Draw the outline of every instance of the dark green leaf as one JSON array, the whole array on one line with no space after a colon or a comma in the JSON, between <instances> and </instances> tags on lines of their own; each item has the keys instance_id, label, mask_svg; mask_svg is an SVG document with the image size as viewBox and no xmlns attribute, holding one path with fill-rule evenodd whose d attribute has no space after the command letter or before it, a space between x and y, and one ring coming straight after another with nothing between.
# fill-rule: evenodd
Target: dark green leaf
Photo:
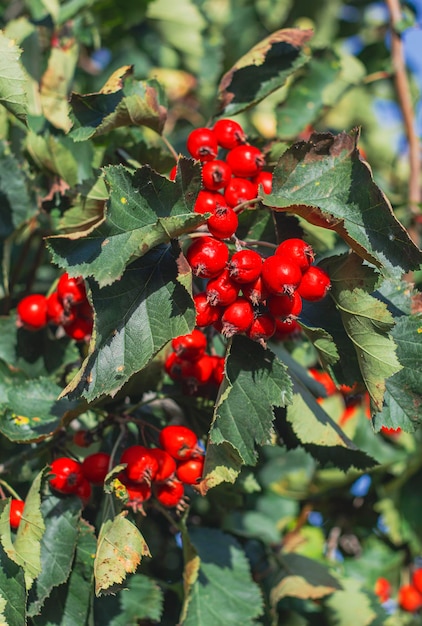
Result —
<instances>
[{"instance_id":1,"label":"dark green leaf","mask_svg":"<svg viewBox=\"0 0 422 626\"><path fill-rule=\"evenodd\" d=\"M68 578L71 571L78 535L78 522L81 511L81 500L76 497L60 497L50 494L42 500L41 511L45 525L45 531L41 541L41 570L30 591L28 613L32 616L39 614L46 599L50 594L53 588L63 584Z\"/></svg>"},{"instance_id":2,"label":"dark green leaf","mask_svg":"<svg viewBox=\"0 0 422 626\"><path fill-rule=\"evenodd\" d=\"M219 115L232 116L259 102L271 93L285 84L290 75L307 62L309 58L306 47L313 31L296 29L283 29L275 32L257 44L246 54L222 77L219 87Z\"/></svg>"},{"instance_id":3,"label":"dark green leaf","mask_svg":"<svg viewBox=\"0 0 422 626\"><path fill-rule=\"evenodd\" d=\"M3 617L3 623L9 626L22 626L26 620L26 589L23 569L8 557L0 543L0 598L6 603L1 607L0 622Z\"/></svg>"},{"instance_id":4,"label":"dark green leaf","mask_svg":"<svg viewBox=\"0 0 422 626\"><path fill-rule=\"evenodd\" d=\"M107 133L116 128L124 126L147 126L161 134L166 118L166 109L162 104L158 84L154 81L140 81L133 78L133 67L125 66L115 71L101 90L97 93L82 95L73 93L70 100L70 105L72 110L73 126L70 134L75 141L81 141Z\"/></svg>"},{"instance_id":5,"label":"dark green leaf","mask_svg":"<svg viewBox=\"0 0 422 626\"><path fill-rule=\"evenodd\" d=\"M186 585L187 592L180 622L184 626L239 626L251 626L262 613L262 599L259 587L252 579L247 559L239 543L232 537L216 529L204 528L189 529L189 535L185 532L184 537Z\"/></svg>"},{"instance_id":6,"label":"dark green leaf","mask_svg":"<svg viewBox=\"0 0 422 626\"><path fill-rule=\"evenodd\" d=\"M195 322L195 314L191 297L189 291L191 278L190 269L180 267L172 249L165 246L156 248L126 269L121 280L108 287L100 289L93 280L89 280L94 307L96 312L95 327L90 353L80 370L65 391L72 398L82 395L90 400L104 394L114 395L132 375L145 367L159 351L173 338L191 331ZM178 273L179 269L185 272L184 276Z\"/></svg>"},{"instance_id":7,"label":"dark green leaf","mask_svg":"<svg viewBox=\"0 0 422 626\"><path fill-rule=\"evenodd\" d=\"M329 133L314 134L309 142L302 142L295 144L283 154L274 170L272 193L264 198L264 205L297 214L314 224L335 230L357 254L389 273L395 275L417 268L422 262L422 253L412 241L404 228L393 214L389 201L373 180L369 167L361 160L356 146L359 135L355 130L349 134L344 132L335 136Z\"/></svg>"},{"instance_id":8,"label":"dark green leaf","mask_svg":"<svg viewBox=\"0 0 422 626\"><path fill-rule=\"evenodd\" d=\"M255 465L257 458L256 446L270 443L273 430L273 406L284 406L291 401L291 382L286 368L277 358L273 352L242 336L235 336L228 352L226 362L226 377L221 389L209 435L204 480L201 486L205 491L219 482L229 480L233 482L243 464Z\"/></svg>"},{"instance_id":9,"label":"dark green leaf","mask_svg":"<svg viewBox=\"0 0 422 626\"><path fill-rule=\"evenodd\" d=\"M0 140L0 198L1 202L0 223L0 240L6 239L14 230L34 213L34 204L27 187L27 182L22 171L16 159L9 151L5 142Z\"/></svg>"},{"instance_id":10,"label":"dark green leaf","mask_svg":"<svg viewBox=\"0 0 422 626\"><path fill-rule=\"evenodd\" d=\"M27 81L19 60L22 51L16 46L12 40L8 38L2 33L0 33L0 104L7 108L12 114L22 121L26 121L26 117L28 112L28 99L26 91L26 87Z\"/></svg>"},{"instance_id":11,"label":"dark green leaf","mask_svg":"<svg viewBox=\"0 0 422 626\"><path fill-rule=\"evenodd\" d=\"M408 432L413 432L422 421L422 374L420 365L422 361L422 316L403 316L397 320L396 325L391 332L397 346L397 358L402 366L401 370L386 380L386 391L382 412L373 416L373 424L377 431L383 426L390 428L401 428Z\"/></svg>"},{"instance_id":12,"label":"dark green leaf","mask_svg":"<svg viewBox=\"0 0 422 626\"><path fill-rule=\"evenodd\" d=\"M48 245L54 261L74 275L94 276L100 286L109 285L120 278L127 264L136 258L143 256L160 243L166 243L184 233L194 230L196 226L204 222L203 215L193 214L193 205L200 186L200 169L191 161L183 161L180 165L181 175L175 183L155 172L146 165L132 174L122 166L112 166L105 169L105 180L109 188L110 198L104 221L85 236L76 235L62 236L50 238Z\"/></svg>"}]
</instances>

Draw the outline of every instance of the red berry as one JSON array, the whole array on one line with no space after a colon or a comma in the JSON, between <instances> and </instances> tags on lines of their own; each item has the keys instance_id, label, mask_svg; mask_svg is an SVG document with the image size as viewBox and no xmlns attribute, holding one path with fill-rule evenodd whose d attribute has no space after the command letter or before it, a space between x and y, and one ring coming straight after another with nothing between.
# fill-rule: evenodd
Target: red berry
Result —
<instances>
[{"instance_id":1,"label":"red berry","mask_svg":"<svg viewBox=\"0 0 422 626\"><path fill-rule=\"evenodd\" d=\"M244 178L234 177L229 182L224 191L224 198L227 204L231 207L236 207L241 204L256 199L257 197L257 188L256 184L249 180Z\"/></svg>"},{"instance_id":2,"label":"red berry","mask_svg":"<svg viewBox=\"0 0 422 626\"><path fill-rule=\"evenodd\" d=\"M238 216L232 208L228 206L221 206L216 208L212 216L207 221L207 226L210 234L218 239L228 239L234 235L238 227Z\"/></svg>"},{"instance_id":3,"label":"red berry","mask_svg":"<svg viewBox=\"0 0 422 626\"><path fill-rule=\"evenodd\" d=\"M247 332L249 338L255 341L266 340L273 336L275 332L276 328L276 323L274 318L271 314L267 313L263 313L255 318Z\"/></svg>"},{"instance_id":4,"label":"red berry","mask_svg":"<svg viewBox=\"0 0 422 626\"><path fill-rule=\"evenodd\" d=\"M374 588L375 594L379 597L381 602L386 602L390 598L391 594L391 583L387 579L383 577L379 577L376 581Z\"/></svg>"},{"instance_id":5,"label":"red berry","mask_svg":"<svg viewBox=\"0 0 422 626\"><path fill-rule=\"evenodd\" d=\"M204 333L198 329L194 329L191 333L174 338L171 343L172 347L178 358L185 359L192 361L199 359L205 352L207 345L207 339Z\"/></svg>"},{"instance_id":6,"label":"red berry","mask_svg":"<svg viewBox=\"0 0 422 626\"><path fill-rule=\"evenodd\" d=\"M58 326L64 322L65 318L65 310L62 302L58 295L57 291L53 291L47 298L47 316L48 322L54 324Z\"/></svg>"},{"instance_id":7,"label":"red berry","mask_svg":"<svg viewBox=\"0 0 422 626\"><path fill-rule=\"evenodd\" d=\"M174 479L174 480L168 482L156 484L154 487L154 492L155 496L160 503L164 506L168 508L176 507L182 504L182 500L184 495L184 485L178 480Z\"/></svg>"},{"instance_id":8,"label":"red berry","mask_svg":"<svg viewBox=\"0 0 422 626\"><path fill-rule=\"evenodd\" d=\"M194 208L194 212L200 214L210 213L214 213L216 209L220 206L227 206L226 202L223 195L215 191L201 190L198 194L195 203Z\"/></svg>"},{"instance_id":9,"label":"red berry","mask_svg":"<svg viewBox=\"0 0 422 626\"><path fill-rule=\"evenodd\" d=\"M268 309L272 316L284 320L289 320L296 319L300 314L302 310L302 299L296 290L291 294L286 294L278 296L274 295L267 300Z\"/></svg>"},{"instance_id":10,"label":"red berry","mask_svg":"<svg viewBox=\"0 0 422 626\"><path fill-rule=\"evenodd\" d=\"M51 462L51 472L52 476L49 480L51 487L60 493L69 494L74 493L84 477L82 470L82 465L79 461L66 457L59 457Z\"/></svg>"},{"instance_id":11,"label":"red berry","mask_svg":"<svg viewBox=\"0 0 422 626\"><path fill-rule=\"evenodd\" d=\"M213 355L211 357L213 364L212 381L218 386L220 386L224 379L225 369L225 358L221 356Z\"/></svg>"},{"instance_id":12,"label":"red berry","mask_svg":"<svg viewBox=\"0 0 422 626\"><path fill-rule=\"evenodd\" d=\"M225 188L231 179L232 174L230 166L224 161L215 159L217 160L205 162L202 167L202 182L204 187L208 190L216 191Z\"/></svg>"},{"instance_id":13,"label":"red berry","mask_svg":"<svg viewBox=\"0 0 422 626\"><path fill-rule=\"evenodd\" d=\"M156 473L154 478L154 482L162 482L167 480L172 477L176 470L176 462L174 458L166 451L159 448L151 448L150 453L157 461L158 465L158 469Z\"/></svg>"},{"instance_id":14,"label":"red berry","mask_svg":"<svg viewBox=\"0 0 422 626\"><path fill-rule=\"evenodd\" d=\"M197 443L197 436L190 428L180 425L169 425L160 430L159 438L160 446L170 455L177 460L185 460L191 457L196 453Z\"/></svg>"},{"instance_id":15,"label":"red berry","mask_svg":"<svg viewBox=\"0 0 422 626\"><path fill-rule=\"evenodd\" d=\"M224 242L211 237L205 236L197 239L191 244L187 251L186 256L188 262L191 267L194 274L201 278L209 278L220 273L225 267L229 257L229 251L227 246Z\"/></svg>"},{"instance_id":16,"label":"red berry","mask_svg":"<svg viewBox=\"0 0 422 626\"><path fill-rule=\"evenodd\" d=\"M194 303L196 312L196 325L199 327L206 327L212 325L218 321L221 317L223 310L222 308L217 306L213 306L209 303L207 295L205 292L203 292L194 295L193 298Z\"/></svg>"},{"instance_id":17,"label":"red berry","mask_svg":"<svg viewBox=\"0 0 422 626\"><path fill-rule=\"evenodd\" d=\"M172 181L174 181L176 179L177 171L177 165L174 165L170 171L169 175L169 179Z\"/></svg>"},{"instance_id":18,"label":"red berry","mask_svg":"<svg viewBox=\"0 0 422 626\"><path fill-rule=\"evenodd\" d=\"M265 303L269 295L268 291L265 286L262 280L261 275L258 278L251 282L242 285L242 292L245 297L250 300L253 305L257 305L261 303Z\"/></svg>"},{"instance_id":19,"label":"red berry","mask_svg":"<svg viewBox=\"0 0 422 626\"><path fill-rule=\"evenodd\" d=\"M298 288L302 278L302 273L297 263L288 259L280 255L274 255L269 257L263 262L261 274L264 284L270 293L276 295L291 294L294 290Z\"/></svg>"},{"instance_id":20,"label":"red berry","mask_svg":"<svg viewBox=\"0 0 422 626\"><path fill-rule=\"evenodd\" d=\"M121 463L127 463L126 473L130 481L135 482L145 482L149 483L154 479L158 469L158 462L154 455L150 455L150 449L140 445L133 445L126 449L121 456Z\"/></svg>"},{"instance_id":21,"label":"red berry","mask_svg":"<svg viewBox=\"0 0 422 626\"><path fill-rule=\"evenodd\" d=\"M204 465L204 457L196 457L198 458L189 459L178 464L176 471L176 476L182 483L189 484L196 484L201 479L203 471Z\"/></svg>"},{"instance_id":22,"label":"red berry","mask_svg":"<svg viewBox=\"0 0 422 626\"><path fill-rule=\"evenodd\" d=\"M81 304L86 298L86 291L84 282L82 277L70 277L67 272L60 276L57 286L57 290L58 298L61 300L65 307L71 305Z\"/></svg>"},{"instance_id":23,"label":"red berry","mask_svg":"<svg viewBox=\"0 0 422 626\"><path fill-rule=\"evenodd\" d=\"M65 332L68 336L76 341L89 341L91 337L93 326L93 321L82 317L75 317L72 321L65 324L63 326Z\"/></svg>"},{"instance_id":24,"label":"red berry","mask_svg":"<svg viewBox=\"0 0 422 626\"><path fill-rule=\"evenodd\" d=\"M123 472L119 477L119 478L126 488L129 500L126 506L137 506L141 505L151 497L152 490L151 489L151 485L145 482L137 483L130 481L126 475Z\"/></svg>"},{"instance_id":25,"label":"red berry","mask_svg":"<svg viewBox=\"0 0 422 626\"><path fill-rule=\"evenodd\" d=\"M85 458L82 463L82 471L86 479L91 483L98 485L103 484L105 478L109 471L110 458L110 454L103 452L98 452L90 455Z\"/></svg>"},{"instance_id":26,"label":"red berry","mask_svg":"<svg viewBox=\"0 0 422 626\"><path fill-rule=\"evenodd\" d=\"M10 514L9 518L10 522L11 529L16 529L19 527L21 520L25 504L23 500L12 498L10 504Z\"/></svg>"},{"instance_id":27,"label":"red berry","mask_svg":"<svg viewBox=\"0 0 422 626\"><path fill-rule=\"evenodd\" d=\"M276 331L274 337L277 339L282 341L288 339L296 334L300 333L301 329L300 326L296 320L288 320L284 321L276 318Z\"/></svg>"},{"instance_id":28,"label":"red berry","mask_svg":"<svg viewBox=\"0 0 422 626\"><path fill-rule=\"evenodd\" d=\"M257 186L259 190L259 185L261 185L265 194L270 194L272 191L272 185L273 175L271 172L262 170L258 174L258 175L253 178L253 181Z\"/></svg>"},{"instance_id":29,"label":"red berry","mask_svg":"<svg viewBox=\"0 0 422 626\"><path fill-rule=\"evenodd\" d=\"M86 430L82 429L75 432L72 439L74 444L79 447L86 448L91 445L93 441L93 437L91 433Z\"/></svg>"},{"instance_id":30,"label":"red berry","mask_svg":"<svg viewBox=\"0 0 422 626\"><path fill-rule=\"evenodd\" d=\"M227 307L224 312L221 319L222 323L222 334L228 337L230 337L238 333L243 333L247 331L251 325L254 319L254 311L250 301L243 297L238 297L235 302Z\"/></svg>"},{"instance_id":31,"label":"red berry","mask_svg":"<svg viewBox=\"0 0 422 626\"><path fill-rule=\"evenodd\" d=\"M45 327L48 321L47 312L47 300L45 296L41 294L32 294L23 298L17 305L17 312L18 324L27 330L33 331L37 331Z\"/></svg>"},{"instance_id":32,"label":"red berry","mask_svg":"<svg viewBox=\"0 0 422 626\"><path fill-rule=\"evenodd\" d=\"M177 356L175 352L171 352L167 357L164 363L164 370L169 376L172 380L181 380L182 374L182 360Z\"/></svg>"},{"instance_id":33,"label":"red berry","mask_svg":"<svg viewBox=\"0 0 422 626\"><path fill-rule=\"evenodd\" d=\"M228 119L221 119L214 124L213 129L215 135L218 143L222 148L230 150L246 142L246 136L241 125L236 121Z\"/></svg>"},{"instance_id":34,"label":"red berry","mask_svg":"<svg viewBox=\"0 0 422 626\"><path fill-rule=\"evenodd\" d=\"M258 175L265 163L265 158L261 151L256 147L248 144L244 144L234 148L228 152L226 160L232 171L234 177L254 177Z\"/></svg>"},{"instance_id":35,"label":"red berry","mask_svg":"<svg viewBox=\"0 0 422 626\"><path fill-rule=\"evenodd\" d=\"M201 358L196 361L182 361L182 379L187 383L188 387L191 391L195 391L197 387L206 384L212 376L213 367L213 363L210 356L205 353Z\"/></svg>"},{"instance_id":36,"label":"red berry","mask_svg":"<svg viewBox=\"0 0 422 626\"><path fill-rule=\"evenodd\" d=\"M412 584L407 584L400 587L398 591L398 597L397 597L399 606L405 611L414 613L422 607L422 595Z\"/></svg>"},{"instance_id":37,"label":"red berry","mask_svg":"<svg viewBox=\"0 0 422 626\"><path fill-rule=\"evenodd\" d=\"M275 252L276 255L283 255L295 261L301 269L303 273L307 270L314 260L314 253L312 247L302 239L298 238L291 238L282 242L277 248Z\"/></svg>"},{"instance_id":38,"label":"red berry","mask_svg":"<svg viewBox=\"0 0 422 626\"><path fill-rule=\"evenodd\" d=\"M263 261L261 256L257 251L247 249L237 251L233 254L229 262L228 266L231 278L236 282L243 285L255 281L260 276L262 264Z\"/></svg>"},{"instance_id":39,"label":"red berry","mask_svg":"<svg viewBox=\"0 0 422 626\"><path fill-rule=\"evenodd\" d=\"M235 283L231 278L228 270L226 269L215 277L209 280L206 286L206 292L208 301L213 307L217 306L227 306L235 301L239 294L240 289L239 284Z\"/></svg>"},{"instance_id":40,"label":"red berry","mask_svg":"<svg viewBox=\"0 0 422 626\"><path fill-rule=\"evenodd\" d=\"M217 139L212 129L201 127L191 131L187 139L187 149L193 158L202 161L214 160L217 155L218 149Z\"/></svg>"},{"instance_id":41,"label":"red berry","mask_svg":"<svg viewBox=\"0 0 422 626\"><path fill-rule=\"evenodd\" d=\"M90 483L87 478L83 478L77 487L74 493L81 499L84 506L88 504L92 494L92 488Z\"/></svg>"},{"instance_id":42,"label":"red berry","mask_svg":"<svg viewBox=\"0 0 422 626\"><path fill-rule=\"evenodd\" d=\"M321 268L317 266L310 266L304 274L298 287L298 292L303 299L310 301L318 301L324 298L331 286L331 282L327 273Z\"/></svg>"}]
</instances>

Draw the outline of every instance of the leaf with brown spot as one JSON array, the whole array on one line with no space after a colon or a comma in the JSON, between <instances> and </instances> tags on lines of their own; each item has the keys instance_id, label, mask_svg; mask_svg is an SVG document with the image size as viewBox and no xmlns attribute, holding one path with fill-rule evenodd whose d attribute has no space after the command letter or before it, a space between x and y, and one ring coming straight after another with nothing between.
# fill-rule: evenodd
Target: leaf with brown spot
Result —
<instances>
[{"instance_id":1,"label":"leaf with brown spot","mask_svg":"<svg viewBox=\"0 0 422 626\"><path fill-rule=\"evenodd\" d=\"M222 77L219 87L219 106L218 115L234 115L256 104L277 89L283 86L290 75L307 62L310 58L307 44L313 34L312 30L290 29L282 29L273 33L257 44L246 54Z\"/></svg>"},{"instance_id":2,"label":"leaf with brown spot","mask_svg":"<svg viewBox=\"0 0 422 626\"><path fill-rule=\"evenodd\" d=\"M143 556L151 556L148 547L143 537L135 525L126 519L127 511L123 511L112 520L107 520L100 529L94 565L95 585L96 596L122 583L128 573L135 572Z\"/></svg>"}]
</instances>

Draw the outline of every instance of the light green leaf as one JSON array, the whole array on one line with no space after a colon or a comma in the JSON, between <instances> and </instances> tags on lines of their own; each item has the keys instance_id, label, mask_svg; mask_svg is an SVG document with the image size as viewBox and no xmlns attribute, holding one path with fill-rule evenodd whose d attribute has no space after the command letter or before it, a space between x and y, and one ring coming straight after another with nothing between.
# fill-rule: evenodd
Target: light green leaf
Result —
<instances>
[{"instance_id":1,"label":"light green leaf","mask_svg":"<svg viewBox=\"0 0 422 626\"><path fill-rule=\"evenodd\" d=\"M371 626L378 617L386 617L386 613L381 607L378 598L373 594L364 593L360 582L350 578L343 578L342 583L343 589L335 592L325 601L327 622L331 626L364 626Z\"/></svg>"},{"instance_id":2,"label":"light green leaf","mask_svg":"<svg viewBox=\"0 0 422 626\"><path fill-rule=\"evenodd\" d=\"M174 337L192 332L195 321L195 313L190 292L191 273L189 267L183 267L183 259L175 258L179 251L165 246L158 246L127 268L121 279L109 287L99 288L94 280L89 279L93 304L96 312L94 331L89 354L79 371L63 393L76 398L82 395L90 400L105 394L114 395L132 375L146 367L157 353Z\"/></svg>"},{"instance_id":3,"label":"light green leaf","mask_svg":"<svg viewBox=\"0 0 422 626\"><path fill-rule=\"evenodd\" d=\"M203 216L193 213L194 202L200 187L200 169L191 161L184 160L180 165L180 176L175 183L145 166L132 174L122 166L111 166L105 169L105 180L109 189L110 197L103 222L83 237L79 233L49 238L48 245L54 261L73 275L94 276L100 286L109 285L120 278L127 264L135 259L143 256L160 243L166 243L186 232L190 232L205 221Z\"/></svg>"},{"instance_id":4,"label":"light green leaf","mask_svg":"<svg viewBox=\"0 0 422 626\"><path fill-rule=\"evenodd\" d=\"M259 587L252 579L247 559L240 545L233 537L216 529L204 528L194 528L184 533L185 569L185 600L180 625L187 626L251 626L256 623L255 619L262 614L262 599Z\"/></svg>"},{"instance_id":5,"label":"light green leaf","mask_svg":"<svg viewBox=\"0 0 422 626\"><path fill-rule=\"evenodd\" d=\"M422 253L412 241L407 232L394 215L389 201L374 181L368 165L361 160L357 147L359 133L355 130L348 134L343 132L335 136L329 133L314 134L311 141L296 143L282 155L273 172L273 192L265 196L263 202L266 206L298 215L312 223L336 231L358 255L377 266L387 274L396 275L417 268L422 262Z\"/></svg>"},{"instance_id":6,"label":"light green leaf","mask_svg":"<svg viewBox=\"0 0 422 626\"><path fill-rule=\"evenodd\" d=\"M242 464L255 465L257 458L256 446L270 443L273 432L274 406L282 407L291 402L291 382L286 368L277 358L273 352L243 336L235 336L227 353L226 366L226 377L221 389L209 435L203 482L200 487L205 491L220 482L228 480L232 482L239 472Z\"/></svg>"},{"instance_id":7,"label":"light green leaf","mask_svg":"<svg viewBox=\"0 0 422 626\"><path fill-rule=\"evenodd\" d=\"M285 84L290 75L307 62L309 58L309 52L307 44L312 35L312 31L291 28L279 30L273 33L257 44L242 57L221 79L219 87L219 115L232 116L248 108L262 100L271 93Z\"/></svg>"},{"instance_id":8,"label":"light green leaf","mask_svg":"<svg viewBox=\"0 0 422 626\"><path fill-rule=\"evenodd\" d=\"M136 526L126 519L127 510L116 516L113 520L109 520L103 523L99 534L94 566L95 582L95 589L96 595L113 592L113 586L118 585L123 582L127 574L135 572L143 556L150 556L148 546Z\"/></svg>"},{"instance_id":9,"label":"light green leaf","mask_svg":"<svg viewBox=\"0 0 422 626\"><path fill-rule=\"evenodd\" d=\"M13 41L0 32L0 102L3 106L20 120L24 122L26 121L28 102L26 90L26 79L20 61L21 50L15 45Z\"/></svg>"},{"instance_id":10,"label":"light green leaf","mask_svg":"<svg viewBox=\"0 0 422 626\"><path fill-rule=\"evenodd\" d=\"M65 47L61 46L51 48L47 68L42 77L40 85L40 95L42 110L45 117L53 126L66 132L70 131L71 125L69 114L69 106L68 99L71 86L74 80L75 71L79 56L79 46L75 38Z\"/></svg>"}]
</instances>

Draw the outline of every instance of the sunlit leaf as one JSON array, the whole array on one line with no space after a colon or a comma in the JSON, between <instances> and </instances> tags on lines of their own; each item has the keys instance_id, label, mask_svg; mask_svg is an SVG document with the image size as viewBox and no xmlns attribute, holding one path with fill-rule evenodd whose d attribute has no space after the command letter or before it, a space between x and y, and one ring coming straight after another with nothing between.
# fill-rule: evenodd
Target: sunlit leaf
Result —
<instances>
[{"instance_id":1,"label":"sunlit leaf","mask_svg":"<svg viewBox=\"0 0 422 626\"><path fill-rule=\"evenodd\" d=\"M70 130L71 124L69 116L69 106L68 99L71 85L73 83L75 70L79 55L79 45L74 38L64 48L63 46L51 48L48 65L42 77L40 91L40 96L43 113L46 118L57 128L61 129L66 132Z\"/></svg>"},{"instance_id":2,"label":"sunlit leaf","mask_svg":"<svg viewBox=\"0 0 422 626\"><path fill-rule=\"evenodd\" d=\"M21 50L17 47L13 41L0 32L0 103L21 121L26 121L28 103L28 99L26 91L26 78L20 63Z\"/></svg>"}]
</instances>

